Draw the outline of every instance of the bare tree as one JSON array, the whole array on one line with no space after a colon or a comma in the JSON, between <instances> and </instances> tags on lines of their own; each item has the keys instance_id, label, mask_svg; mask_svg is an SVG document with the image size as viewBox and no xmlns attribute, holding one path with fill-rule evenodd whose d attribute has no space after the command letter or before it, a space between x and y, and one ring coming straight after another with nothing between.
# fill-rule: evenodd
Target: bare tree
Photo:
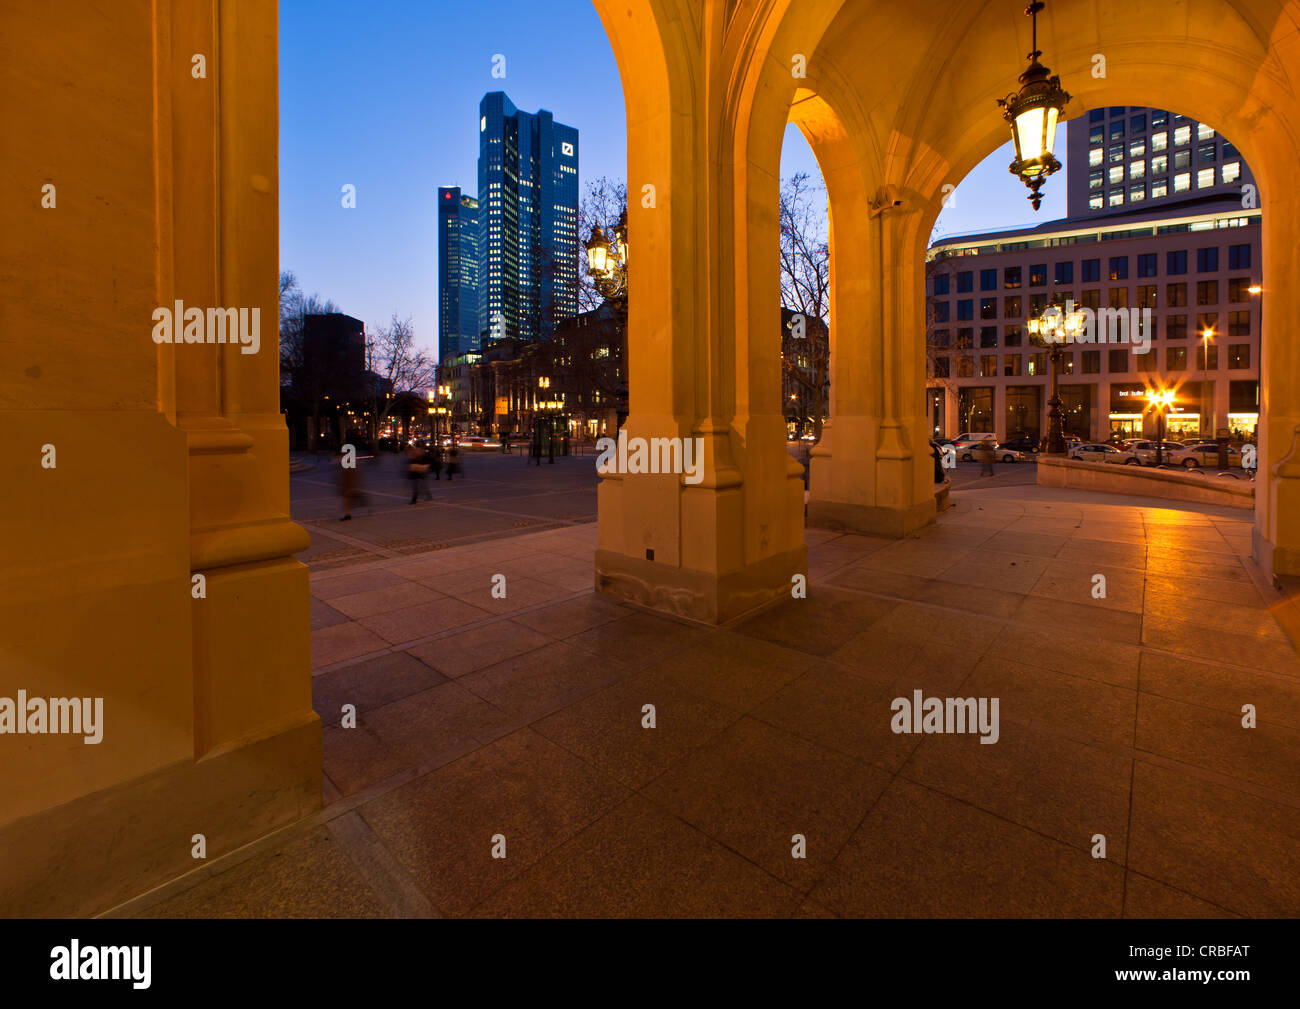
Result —
<instances>
[{"instance_id":1,"label":"bare tree","mask_svg":"<svg viewBox=\"0 0 1300 1009\"><path fill-rule=\"evenodd\" d=\"M414 329L410 319L401 320L394 314L389 324L368 328L365 349L365 365L367 372L367 401L371 442L376 443L380 422L393 414L401 402L410 399L404 395L428 388L435 384L437 363L425 349L416 346Z\"/></svg>"},{"instance_id":2,"label":"bare tree","mask_svg":"<svg viewBox=\"0 0 1300 1009\"><path fill-rule=\"evenodd\" d=\"M578 312L583 312L598 308L605 300L596 287L594 280L589 274L585 243L590 236L594 226L598 225L607 236L611 233L627 209L627 186L625 181L603 177L588 181L586 190L580 202L578 218Z\"/></svg>"},{"instance_id":3,"label":"bare tree","mask_svg":"<svg viewBox=\"0 0 1300 1009\"><path fill-rule=\"evenodd\" d=\"M805 392L813 414L814 436L820 438L829 387L829 308L830 304L829 243L826 192L806 173L798 173L783 180L780 192L779 215L780 274L782 307L797 313L782 341L782 365L784 370Z\"/></svg>"}]
</instances>

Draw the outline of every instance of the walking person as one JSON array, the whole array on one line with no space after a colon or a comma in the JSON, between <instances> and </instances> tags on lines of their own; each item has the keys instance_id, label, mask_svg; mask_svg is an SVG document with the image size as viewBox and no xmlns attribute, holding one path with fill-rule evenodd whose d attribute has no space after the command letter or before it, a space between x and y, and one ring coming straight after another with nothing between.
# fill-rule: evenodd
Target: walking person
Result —
<instances>
[{"instance_id":1,"label":"walking person","mask_svg":"<svg viewBox=\"0 0 1300 1009\"><path fill-rule=\"evenodd\" d=\"M426 499L431 501L431 496L426 482L429 465L426 460L425 452L413 444L407 448L408 472L412 491L410 505L416 505L420 490L423 486Z\"/></svg>"},{"instance_id":2,"label":"walking person","mask_svg":"<svg viewBox=\"0 0 1300 1009\"><path fill-rule=\"evenodd\" d=\"M446 470L449 482L455 473L460 472L459 450L457 440L453 437L446 459Z\"/></svg>"},{"instance_id":3,"label":"walking person","mask_svg":"<svg viewBox=\"0 0 1300 1009\"><path fill-rule=\"evenodd\" d=\"M978 476L984 476L987 469L987 476L994 477L995 447L993 438L985 438L975 451L976 458L982 465Z\"/></svg>"},{"instance_id":4,"label":"walking person","mask_svg":"<svg viewBox=\"0 0 1300 1009\"><path fill-rule=\"evenodd\" d=\"M336 458L340 468L339 487L342 506L344 514L339 521L351 520L352 516L351 512L353 506L360 498L359 477L356 467L355 455L350 460L340 452Z\"/></svg>"}]
</instances>

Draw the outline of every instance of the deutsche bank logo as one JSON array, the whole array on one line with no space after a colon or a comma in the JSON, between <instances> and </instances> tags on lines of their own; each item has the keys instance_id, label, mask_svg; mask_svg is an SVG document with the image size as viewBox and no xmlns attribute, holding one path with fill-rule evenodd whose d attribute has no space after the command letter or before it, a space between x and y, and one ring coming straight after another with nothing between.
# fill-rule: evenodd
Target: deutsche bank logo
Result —
<instances>
[{"instance_id":1,"label":"deutsche bank logo","mask_svg":"<svg viewBox=\"0 0 1300 1009\"><path fill-rule=\"evenodd\" d=\"M574 144L567 142L562 142L561 147L561 151L563 156L574 156Z\"/></svg>"}]
</instances>

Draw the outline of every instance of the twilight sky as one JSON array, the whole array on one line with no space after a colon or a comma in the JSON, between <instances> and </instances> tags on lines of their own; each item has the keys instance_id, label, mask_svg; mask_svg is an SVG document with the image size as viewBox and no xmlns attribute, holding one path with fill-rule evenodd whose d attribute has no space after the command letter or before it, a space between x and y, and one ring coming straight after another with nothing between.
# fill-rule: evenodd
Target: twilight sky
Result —
<instances>
[{"instance_id":1,"label":"twilight sky","mask_svg":"<svg viewBox=\"0 0 1300 1009\"><path fill-rule=\"evenodd\" d=\"M590 0L498 0L489 7L445 0L376 0L365 5L346 0L280 0L281 268L294 271L304 291L333 299L343 311L374 327L395 315L412 318L419 342L432 349L437 345L437 187L456 184L476 196L477 108L484 92L503 89L522 111L544 108L580 131L580 189L599 176L626 178L625 125L620 77L607 39ZM1024 198L1027 190L1007 173L1010 144L977 167L960 185L936 226L948 234L1047 221L1064 215L1064 172L1048 187L1042 210L1035 215ZM815 160L795 126L787 127L781 174L817 170ZM341 208L341 186L356 185L356 209ZM490 76L495 54L506 56L504 80Z\"/></svg>"}]
</instances>

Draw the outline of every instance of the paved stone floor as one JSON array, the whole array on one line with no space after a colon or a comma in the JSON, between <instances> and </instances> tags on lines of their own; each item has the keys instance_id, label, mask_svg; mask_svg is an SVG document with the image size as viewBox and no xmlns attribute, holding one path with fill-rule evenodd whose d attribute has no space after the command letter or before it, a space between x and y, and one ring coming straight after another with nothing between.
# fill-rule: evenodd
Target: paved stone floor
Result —
<instances>
[{"instance_id":1,"label":"paved stone floor","mask_svg":"<svg viewBox=\"0 0 1300 1009\"><path fill-rule=\"evenodd\" d=\"M925 536L899 541L808 531L810 592L723 629L697 627L592 595L593 524L314 572L312 582L315 705L324 722L325 811L119 910L143 916L464 916L1300 916L1300 663L1274 616L1286 603L1249 562L1250 514L1023 487L966 492ZM999 741L983 746L976 735L894 734L890 702L917 689L926 696L999 698ZM342 705L357 706L357 728L340 728ZM1257 728L1242 728L1244 704L1256 706ZM506 576L506 599L492 597L493 576ZM806 858L792 858L793 835L806 838ZM655 705L655 728L642 728L645 704ZM1093 598L1094 575L1105 574L1105 598ZM1093 858L1094 835L1105 835L1105 858ZM506 858L491 857L496 836L505 837Z\"/></svg>"}]
</instances>

